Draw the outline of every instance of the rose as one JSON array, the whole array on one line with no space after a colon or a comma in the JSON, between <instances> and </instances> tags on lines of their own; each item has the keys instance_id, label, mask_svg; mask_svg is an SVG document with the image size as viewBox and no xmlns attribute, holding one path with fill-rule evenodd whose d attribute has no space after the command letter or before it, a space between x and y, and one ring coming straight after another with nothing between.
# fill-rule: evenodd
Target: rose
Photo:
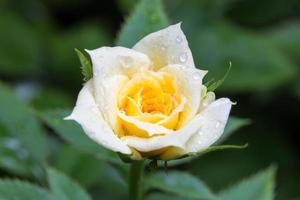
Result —
<instances>
[{"instance_id":1,"label":"rose","mask_svg":"<svg viewBox=\"0 0 300 200\"><path fill-rule=\"evenodd\" d=\"M67 118L78 122L90 138L107 148L123 154L131 154L133 159L140 159L144 157L155 157L164 160L170 160L186 154L198 152L204 150L214 143L222 135L231 107L231 101L227 98L215 99L215 93L207 92L207 88L202 84L202 80L207 72L196 68L185 36L181 29L180 24L176 24L154 33L150 34L141 40L131 49L120 47L102 47L88 52L91 58L93 66L93 78L86 83L79 94L76 105L71 115Z\"/></svg>"}]
</instances>

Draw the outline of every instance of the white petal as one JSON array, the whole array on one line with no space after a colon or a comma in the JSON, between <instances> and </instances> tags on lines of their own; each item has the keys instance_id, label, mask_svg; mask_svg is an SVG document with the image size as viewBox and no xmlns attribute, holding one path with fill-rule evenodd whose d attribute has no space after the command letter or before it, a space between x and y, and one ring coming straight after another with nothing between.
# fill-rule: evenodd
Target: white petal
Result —
<instances>
[{"instance_id":1,"label":"white petal","mask_svg":"<svg viewBox=\"0 0 300 200\"><path fill-rule=\"evenodd\" d=\"M130 136L126 136L121 139L130 146L138 150L143 152L147 152L156 150L167 147L177 147L182 149L186 152L193 152L202 148L206 148L219 138L223 132L223 130L227 120L231 106L230 99L222 98L212 103L201 113L196 115L186 126L179 130L171 134L163 136L158 136L146 139ZM196 138L200 140L192 140L195 134L197 135L200 133L201 138ZM216 124L219 124L217 128L216 129ZM196 146L200 144L200 147Z\"/></svg>"},{"instance_id":2,"label":"white petal","mask_svg":"<svg viewBox=\"0 0 300 200\"><path fill-rule=\"evenodd\" d=\"M111 126L115 133L120 133L121 128L119 123L118 122L118 98L119 92L126 82L129 80L127 76L123 75L117 75L109 77L104 77L102 83L97 86L98 91L97 92L99 100L97 104L102 112L104 118L109 124Z\"/></svg>"},{"instance_id":3,"label":"white petal","mask_svg":"<svg viewBox=\"0 0 300 200\"><path fill-rule=\"evenodd\" d=\"M180 27L181 23L177 23L179 24L172 25L166 28L148 35L139 41L133 48L134 49L140 52L147 54L151 60L153 64L153 69L158 69L167 65L172 64L183 64L187 66L195 67L191 51L189 47L185 36Z\"/></svg>"},{"instance_id":4,"label":"white petal","mask_svg":"<svg viewBox=\"0 0 300 200\"><path fill-rule=\"evenodd\" d=\"M135 73L144 69L149 68L150 64L150 60L146 55L130 49L122 47L102 47L94 50L87 51L91 57L92 62L93 66L93 73L94 85L95 89L96 101L102 101L103 96L98 92L102 90L97 88L103 84L104 78L111 77L117 75L123 75L130 76Z\"/></svg>"},{"instance_id":5,"label":"white petal","mask_svg":"<svg viewBox=\"0 0 300 200\"><path fill-rule=\"evenodd\" d=\"M220 138L221 135L223 134L224 128L227 122L232 103L229 99L225 98L221 98L213 102L207 106L207 107L202 113L204 117L204 122L203 124L197 133L190 138L187 144L186 149L187 152L198 152L205 149L211 145Z\"/></svg>"},{"instance_id":6,"label":"white petal","mask_svg":"<svg viewBox=\"0 0 300 200\"><path fill-rule=\"evenodd\" d=\"M182 116L184 116L184 121L182 121L180 126L182 126L191 120L196 114L198 112L201 101L202 80L205 75L208 72L194 68L186 68L185 66L181 65L173 64L175 65L170 65L160 69L160 71L162 71L167 72L171 74L175 77L175 81L176 87L187 100L186 107L184 113L182 113Z\"/></svg>"},{"instance_id":7,"label":"white petal","mask_svg":"<svg viewBox=\"0 0 300 200\"><path fill-rule=\"evenodd\" d=\"M150 137L151 136L158 134L170 134L174 132L173 130L169 129L159 125L146 122L141 121L137 119L134 118L136 117L132 117L128 116L121 112L119 112L119 117L123 120L129 123L133 124L140 129L146 131Z\"/></svg>"},{"instance_id":8,"label":"white petal","mask_svg":"<svg viewBox=\"0 0 300 200\"><path fill-rule=\"evenodd\" d=\"M70 120L74 120L80 124L88 136L95 141L105 147L114 151L120 152L124 154L130 154L131 152L130 148L116 136L108 124L104 120L102 116L100 111L97 106L93 94L93 78L87 82L80 92L77 101L76 105L71 115L64 119Z\"/></svg>"}]
</instances>

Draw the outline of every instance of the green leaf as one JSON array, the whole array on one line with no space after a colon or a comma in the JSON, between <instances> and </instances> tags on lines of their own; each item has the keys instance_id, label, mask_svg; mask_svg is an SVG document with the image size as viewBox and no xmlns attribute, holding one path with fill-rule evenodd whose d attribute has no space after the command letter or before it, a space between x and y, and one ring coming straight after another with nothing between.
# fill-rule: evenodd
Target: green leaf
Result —
<instances>
[{"instance_id":1,"label":"green leaf","mask_svg":"<svg viewBox=\"0 0 300 200\"><path fill-rule=\"evenodd\" d=\"M161 0L141 0L136 7L124 24L118 36L117 45L128 47L131 47L141 39L148 34L152 32L160 30L168 25L168 21L166 16L164 12Z\"/></svg>"},{"instance_id":2,"label":"green leaf","mask_svg":"<svg viewBox=\"0 0 300 200\"><path fill-rule=\"evenodd\" d=\"M245 145L227 145L211 146L209 147L203 151L198 153L192 154L189 155L193 156L197 156L205 154L210 152L223 150L230 149L243 149L248 147L248 144L243 144Z\"/></svg>"},{"instance_id":3,"label":"green leaf","mask_svg":"<svg viewBox=\"0 0 300 200\"><path fill-rule=\"evenodd\" d=\"M221 86L226 79L230 72L232 65L231 61L230 63L229 61L229 66L227 70L222 79L219 80L215 82L209 83L207 86L207 90L212 92L216 90L217 88Z\"/></svg>"},{"instance_id":4,"label":"green leaf","mask_svg":"<svg viewBox=\"0 0 300 200\"><path fill-rule=\"evenodd\" d=\"M90 196L89 196L83 188L78 184L62 173L54 169L50 168L47 169L48 180L50 187L51 191L61 200L91 200Z\"/></svg>"},{"instance_id":5,"label":"green leaf","mask_svg":"<svg viewBox=\"0 0 300 200\"><path fill-rule=\"evenodd\" d=\"M83 151L95 156L100 159L113 162L114 163L119 163L121 162L116 153L106 149L95 142L88 137L83 131L79 124L74 121L64 120L62 119L67 116L71 113L71 110L50 110L39 113L39 115L44 122L50 127L59 135L64 139L76 147Z\"/></svg>"},{"instance_id":6,"label":"green leaf","mask_svg":"<svg viewBox=\"0 0 300 200\"><path fill-rule=\"evenodd\" d=\"M47 191L35 185L17 180L0 180L0 198L4 200L57 200L56 198Z\"/></svg>"},{"instance_id":7,"label":"green leaf","mask_svg":"<svg viewBox=\"0 0 300 200\"><path fill-rule=\"evenodd\" d=\"M7 87L0 83L0 125L4 131L0 135L0 152L1 156L0 163L1 166L11 167L10 169L17 173L24 175L30 169L27 169L31 167L30 172L31 170L34 174L37 170L36 166L39 162L41 164L45 162L47 154L46 141L45 135L42 128L38 122L34 115L28 106L19 100ZM16 165L20 164L20 166Z\"/></svg>"},{"instance_id":8,"label":"green leaf","mask_svg":"<svg viewBox=\"0 0 300 200\"><path fill-rule=\"evenodd\" d=\"M209 200L210 199L216 199L215 195L214 195L208 187L200 180L187 173L177 171L173 171L167 173L161 172L150 174L146 177L145 181L145 185L147 190L152 189L157 189L187 198L193 198Z\"/></svg>"},{"instance_id":9,"label":"green leaf","mask_svg":"<svg viewBox=\"0 0 300 200\"><path fill-rule=\"evenodd\" d=\"M219 196L221 200L254 200L252 199L259 200L273 200L274 198L275 177L275 173L276 171L275 167L272 166L267 169L252 176L240 182L221 192Z\"/></svg>"},{"instance_id":10,"label":"green leaf","mask_svg":"<svg viewBox=\"0 0 300 200\"><path fill-rule=\"evenodd\" d=\"M60 171L61 171L70 177L75 180L80 184L85 187L89 187L93 185L101 180L101 173L103 169L104 162L88 154L82 152L72 145L64 145L57 153L54 164L54 167ZM90 172L88 173L81 173L83 172Z\"/></svg>"},{"instance_id":11,"label":"green leaf","mask_svg":"<svg viewBox=\"0 0 300 200\"><path fill-rule=\"evenodd\" d=\"M76 53L79 58L81 65L81 70L84 77L83 81L87 81L92 78L93 74L92 67L90 60L79 50L75 48Z\"/></svg>"},{"instance_id":12,"label":"green leaf","mask_svg":"<svg viewBox=\"0 0 300 200\"><path fill-rule=\"evenodd\" d=\"M227 124L224 130L224 132L221 137L215 144L219 144L223 142L227 139L236 131L246 125L250 124L250 120L248 119L241 118L235 117L229 117Z\"/></svg>"},{"instance_id":13,"label":"green leaf","mask_svg":"<svg viewBox=\"0 0 300 200\"><path fill-rule=\"evenodd\" d=\"M88 154L81 152L75 147L70 145L67 145L58 152L57 158L55 162L55 168L61 171L79 183L87 188L90 188L94 186L100 187L107 192L111 192L117 195L126 195L127 189L127 180L124 179L120 171L122 170L126 178L128 175L128 170L124 169L127 165L121 165L115 166L105 161L100 160L95 158ZM88 173L82 173L84 172L90 172Z\"/></svg>"},{"instance_id":14,"label":"green leaf","mask_svg":"<svg viewBox=\"0 0 300 200\"><path fill-rule=\"evenodd\" d=\"M39 164L31 158L27 149L24 148L24 147L18 139L11 137L0 137L0 164L1 168L19 175L24 176L30 176L36 173L37 177L39 176L41 172L41 168L37 165Z\"/></svg>"},{"instance_id":15,"label":"green leaf","mask_svg":"<svg viewBox=\"0 0 300 200\"><path fill-rule=\"evenodd\" d=\"M41 86L41 88L39 88L37 92L34 96L30 101L30 105L34 108L38 110L52 109L57 108L62 108L71 107L73 104L74 99L71 95L63 90L58 89L49 87L45 87Z\"/></svg>"}]
</instances>

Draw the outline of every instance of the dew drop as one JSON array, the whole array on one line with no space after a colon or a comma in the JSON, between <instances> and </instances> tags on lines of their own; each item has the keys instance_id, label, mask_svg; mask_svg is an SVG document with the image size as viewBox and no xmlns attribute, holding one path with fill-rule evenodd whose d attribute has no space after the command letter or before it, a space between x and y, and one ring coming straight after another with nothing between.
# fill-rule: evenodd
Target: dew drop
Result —
<instances>
[{"instance_id":1,"label":"dew drop","mask_svg":"<svg viewBox=\"0 0 300 200\"><path fill-rule=\"evenodd\" d=\"M219 128L220 124L220 122L217 122L215 126L215 128Z\"/></svg>"},{"instance_id":2,"label":"dew drop","mask_svg":"<svg viewBox=\"0 0 300 200\"><path fill-rule=\"evenodd\" d=\"M181 43L183 40L181 36L177 36L176 38L176 42L179 43Z\"/></svg>"},{"instance_id":3,"label":"dew drop","mask_svg":"<svg viewBox=\"0 0 300 200\"><path fill-rule=\"evenodd\" d=\"M124 110L120 110L120 112L123 116L124 115L126 114Z\"/></svg>"},{"instance_id":4,"label":"dew drop","mask_svg":"<svg viewBox=\"0 0 300 200\"><path fill-rule=\"evenodd\" d=\"M161 45L160 48L162 51L166 51L167 47L165 45Z\"/></svg>"},{"instance_id":5,"label":"dew drop","mask_svg":"<svg viewBox=\"0 0 300 200\"><path fill-rule=\"evenodd\" d=\"M181 68L179 69L186 70L188 67L184 65L183 65L179 67Z\"/></svg>"},{"instance_id":6,"label":"dew drop","mask_svg":"<svg viewBox=\"0 0 300 200\"><path fill-rule=\"evenodd\" d=\"M208 102L207 101L203 101L203 107L207 107L208 106Z\"/></svg>"},{"instance_id":7,"label":"dew drop","mask_svg":"<svg viewBox=\"0 0 300 200\"><path fill-rule=\"evenodd\" d=\"M109 145L108 144L107 141L102 141L102 145L105 146Z\"/></svg>"},{"instance_id":8,"label":"dew drop","mask_svg":"<svg viewBox=\"0 0 300 200\"><path fill-rule=\"evenodd\" d=\"M186 62L188 57L186 52L182 53L179 57L179 60L181 63L185 63Z\"/></svg>"},{"instance_id":9,"label":"dew drop","mask_svg":"<svg viewBox=\"0 0 300 200\"><path fill-rule=\"evenodd\" d=\"M201 78L201 76L199 72L195 72L192 74L192 78L195 80L200 80Z\"/></svg>"}]
</instances>

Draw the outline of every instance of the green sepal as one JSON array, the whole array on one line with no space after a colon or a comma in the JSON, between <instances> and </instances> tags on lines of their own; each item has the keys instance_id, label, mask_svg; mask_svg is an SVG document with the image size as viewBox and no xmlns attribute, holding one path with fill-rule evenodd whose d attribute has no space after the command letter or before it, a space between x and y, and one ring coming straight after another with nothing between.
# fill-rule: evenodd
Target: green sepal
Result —
<instances>
[{"instance_id":1,"label":"green sepal","mask_svg":"<svg viewBox=\"0 0 300 200\"><path fill-rule=\"evenodd\" d=\"M225 145L213 146L209 147L203 151L195 153L191 153L187 155L191 156L197 156L205 154L210 152L222 150L229 149L243 149L248 147L248 144L247 143L243 145Z\"/></svg>"},{"instance_id":2,"label":"green sepal","mask_svg":"<svg viewBox=\"0 0 300 200\"><path fill-rule=\"evenodd\" d=\"M136 161L131 158L133 154L123 154L119 152L117 153L119 157L123 162L128 163L132 163Z\"/></svg>"},{"instance_id":3,"label":"green sepal","mask_svg":"<svg viewBox=\"0 0 300 200\"><path fill-rule=\"evenodd\" d=\"M92 65L90 59L85 56L84 53L83 53L79 50L75 48L76 49L74 49L77 54L78 57L81 64L81 71L83 76L84 76L83 80L86 82L92 78L93 76Z\"/></svg>"},{"instance_id":4,"label":"green sepal","mask_svg":"<svg viewBox=\"0 0 300 200\"><path fill-rule=\"evenodd\" d=\"M209 81L205 84L207 86L207 90L212 92L216 90L217 88L221 86L226 79L230 72L232 67L232 63L230 62L229 61L229 65L227 70L222 79L219 80L214 82L212 81L213 79Z\"/></svg>"}]
</instances>

